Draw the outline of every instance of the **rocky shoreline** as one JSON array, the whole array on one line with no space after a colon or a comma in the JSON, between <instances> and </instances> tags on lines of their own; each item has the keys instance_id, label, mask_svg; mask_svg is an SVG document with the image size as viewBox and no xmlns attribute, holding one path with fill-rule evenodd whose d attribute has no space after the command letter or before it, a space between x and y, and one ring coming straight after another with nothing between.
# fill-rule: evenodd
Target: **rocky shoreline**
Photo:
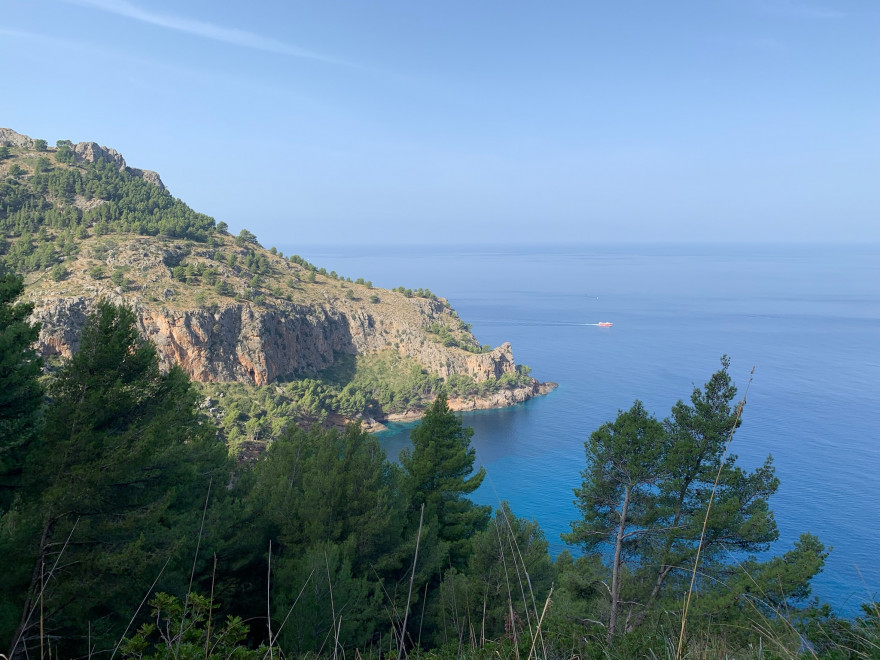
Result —
<instances>
[{"instance_id":1,"label":"rocky shoreline","mask_svg":"<svg viewBox=\"0 0 880 660\"><path fill-rule=\"evenodd\" d=\"M559 386L554 382L542 382L532 379L529 385L511 388L502 389L485 396L454 397L448 400L450 410L458 412L497 409L519 405L533 398L547 394ZM363 428L372 434L387 430L386 423L407 422L416 421L422 417L424 410L417 410L413 409L400 413L392 413L371 418L367 417L360 418Z\"/></svg>"}]
</instances>

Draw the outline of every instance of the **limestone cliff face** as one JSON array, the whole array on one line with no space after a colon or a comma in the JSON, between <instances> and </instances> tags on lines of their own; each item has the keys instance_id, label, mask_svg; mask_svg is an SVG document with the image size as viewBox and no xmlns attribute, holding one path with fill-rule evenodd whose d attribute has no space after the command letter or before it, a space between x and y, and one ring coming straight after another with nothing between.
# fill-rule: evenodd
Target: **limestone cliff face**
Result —
<instances>
[{"instance_id":1,"label":"limestone cliff face","mask_svg":"<svg viewBox=\"0 0 880 660\"><path fill-rule=\"evenodd\" d=\"M11 129L0 127L0 146L22 147L30 149L34 147L34 140L27 136L19 133Z\"/></svg>"},{"instance_id":2,"label":"limestone cliff face","mask_svg":"<svg viewBox=\"0 0 880 660\"><path fill-rule=\"evenodd\" d=\"M331 366L339 353L357 354L394 347L398 352L419 362L429 371L444 378L454 374L466 374L479 382L516 371L510 343L506 343L490 352L477 354L425 340L424 329L392 314L371 314L363 307L328 304L308 305L291 304L269 308L241 302L209 308L182 309L134 304L141 334L153 341L165 368L177 363L195 380L203 382L239 381L264 386L281 376L311 374ZM69 356L78 349L78 339L87 316L98 298L74 297L40 300L33 316L41 325L38 347L44 355ZM112 302L132 302L114 295L104 295ZM428 301L414 301L416 308Z\"/></svg>"},{"instance_id":3,"label":"limestone cliff face","mask_svg":"<svg viewBox=\"0 0 880 660\"><path fill-rule=\"evenodd\" d=\"M40 307L33 313L33 319L40 324L40 331L37 348L38 352L44 356L59 355L63 357L69 357L78 350L80 336L88 314L92 305L83 297L66 299L62 298L40 301Z\"/></svg>"},{"instance_id":4,"label":"limestone cliff face","mask_svg":"<svg viewBox=\"0 0 880 660\"><path fill-rule=\"evenodd\" d=\"M126 168L126 163L123 157L114 149L101 146L94 142L80 142L73 146L74 156L77 162L85 162L89 163L98 162L107 162L115 165L118 169L122 170Z\"/></svg>"},{"instance_id":5,"label":"limestone cliff face","mask_svg":"<svg viewBox=\"0 0 880 660\"><path fill-rule=\"evenodd\" d=\"M178 364L195 380L203 382L239 381L263 386L282 376L310 375L331 366L338 354L362 354L390 349L421 364L429 372L445 378L455 374L468 375L478 382L516 372L516 367L509 343L482 354L443 344L430 328L440 328L466 345L476 346L476 341L445 300L411 296L321 276L310 281L302 267L260 248L236 246L230 237L214 248L164 238L127 236L123 239L94 237L84 241L77 255L64 262L70 274L62 282L53 282L44 274L35 274L26 294L35 305L34 319L41 324L39 347L42 354L68 356L76 351L78 339L89 312L99 300L130 306L138 316L141 334L154 342L164 365ZM185 284L171 276L182 263L195 270L209 268L230 287L231 295L220 296L202 283ZM240 265L255 249L267 259L269 273L262 276L259 301L242 298L254 296L252 274ZM110 272L126 273L124 286L107 277ZM96 265L104 269L104 275L96 278L91 275ZM231 256L218 260L218 247Z\"/></svg>"}]
</instances>

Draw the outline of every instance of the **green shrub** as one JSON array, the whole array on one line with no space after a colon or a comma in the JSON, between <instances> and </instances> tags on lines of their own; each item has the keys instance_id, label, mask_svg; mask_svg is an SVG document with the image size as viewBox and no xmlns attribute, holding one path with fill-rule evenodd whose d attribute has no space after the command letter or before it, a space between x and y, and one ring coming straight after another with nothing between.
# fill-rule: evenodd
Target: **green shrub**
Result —
<instances>
[{"instance_id":1,"label":"green shrub","mask_svg":"<svg viewBox=\"0 0 880 660\"><path fill-rule=\"evenodd\" d=\"M53 266L50 272L50 278L57 282L65 279L69 276L69 272L63 264L59 263Z\"/></svg>"}]
</instances>

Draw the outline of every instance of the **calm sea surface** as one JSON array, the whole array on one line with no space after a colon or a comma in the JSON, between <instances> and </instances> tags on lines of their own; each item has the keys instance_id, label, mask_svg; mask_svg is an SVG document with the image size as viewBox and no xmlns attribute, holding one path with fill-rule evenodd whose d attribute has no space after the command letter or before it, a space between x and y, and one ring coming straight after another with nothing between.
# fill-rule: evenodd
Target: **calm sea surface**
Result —
<instances>
[{"instance_id":1,"label":"calm sea surface","mask_svg":"<svg viewBox=\"0 0 880 660\"><path fill-rule=\"evenodd\" d=\"M871 594L880 594L880 395L880 247L698 246L524 248L296 248L309 261L353 278L364 277L380 287L426 287L447 298L483 344L512 343L516 360L532 367L534 377L560 383L555 392L516 408L464 414L464 423L473 427L477 461L488 469L488 477L473 499L491 505L507 499L517 515L535 518L544 529L554 554L565 548L560 538L577 514L571 500L584 466L583 442L593 430L639 398L661 419L678 398L685 399L718 368L721 354L732 357L731 372L742 393L755 366L742 426L732 445L743 466L754 467L772 453L782 486L772 502L781 535L773 550L784 553L801 532L810 531L833 549L825 570L814 583L814 593L847 615ZM409 427L400 425L381 437L391 458L408 443ZM591 326L600 320L613 322L613 328Z\"/></svg>"}]
</instances>

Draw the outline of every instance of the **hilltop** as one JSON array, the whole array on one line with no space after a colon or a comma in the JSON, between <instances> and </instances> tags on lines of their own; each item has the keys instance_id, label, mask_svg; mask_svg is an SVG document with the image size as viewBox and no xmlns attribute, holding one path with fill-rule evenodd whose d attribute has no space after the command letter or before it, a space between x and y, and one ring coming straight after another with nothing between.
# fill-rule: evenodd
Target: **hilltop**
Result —
<instances>
[{"instance_id":1,"label":"hilltop","mask_svg":"<svg viewBox=\"0 0 880 660\"><path fill-rule=\"evenodd\" d=\"M39 350L49 361L73 354L88 313L100 299L125 304L136 312L140 333L154 342L165 367L178 363L204 390L206 407L236 441L271 438L285 422L336 424L358 417L374 428L382 428L376 421L416 417L439 392L447 393L455 410L498 407L522 402L553 388L530 377L528 368L515 364L510 343L493 348L481 344L447 301L426 289L379 289L363 278L352 279L260 245L256 236L245 229L234 237L223 223L196 212L171 195L156 172L129 167L120 153L92 142L59 141L55 147L8 129L0 129L0 265L25 275L27 299L35 304L34 318L41 323Z\"/></svg>"}]
</instances>

